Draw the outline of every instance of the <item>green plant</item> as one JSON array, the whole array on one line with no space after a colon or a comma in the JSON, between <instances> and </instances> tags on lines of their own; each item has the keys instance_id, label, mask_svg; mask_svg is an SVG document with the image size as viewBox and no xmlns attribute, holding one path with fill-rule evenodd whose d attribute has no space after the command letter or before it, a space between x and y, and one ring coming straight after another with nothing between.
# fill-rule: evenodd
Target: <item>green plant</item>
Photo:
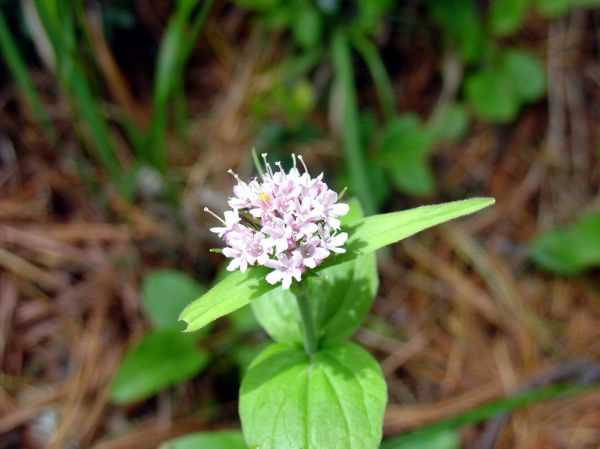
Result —
<instances>
[{"instance_id":1,"label":"green plant","mask_svg":"<svg viewBox=\"0 0 600 449\"><path fill-rule=\"evenodd\" d=\"M263 245L280 245L265 238L264 232L274 238L279 232L271 220L278 220L279 212L268 204L305 204L297 212L313 218L320 209L321 196L314 197L313 213L306 209L309 203L289 200L279 203L275 192L287 195L312 195L307 178L300 178L294 167L287 176L282 170L274 174L268 169L263 184L246 184L239 180L231 203L235 209L226 213L223 227L212 228L230 245L222 251L233 260L228 268L235 271L183 310L180 319L186 322L188 332L200 329L216 319L252 303L258 320L274 340L252 363L244 376L240 392L240 415L245 439L248 446L269 449L321 449L376 449L380 443L383 415L387 398L385 382L377 363L367 351L347 340L361 324L368 312L377 290L376 262L374 256L376 250L437 224L472 213L493 204L493 200L486 198L467 200L363 218L356 202L352 204L350 215L353 219L341 223L342 234L348 233L344 251L322 261L309 270L306 266L301 282L299 271L292 275L297 279L290 290L291 277L276 288L278 278L271 277L281 269L290 275L296 256L306 257L309 265L312 252L289 247L290 237L286 237L285 252L277 256L279 262L268 258ZM313 237L297 234L311 245ZM294 188L294 182L307 183ZM256 262L262 266L246 268ZM266 207L262 214L255 208ZM263 217L260 222L251 217Z\"/></svg>"},{"instance_id":2,"label":"green plant","mask_svg":"<svg viewBox=\"0 0 600 449\"><path fill-rule=\"evenodd\" d=\"M342 140L350 189L360 200L367 214L373 214L378 207L372 194L374 186L373 175L370 171L370 162L366 156L366 144L360 135L360 111L358 106L353 55L353 49L363 58L373 79L384 116L389 120L396 114L393 90L382 59L372 37L381 24L384 16L393 8L394 3L388 0L361 1L348 5L336 1L314 3L304 0L236 0L237 5L256 11L259 25L273 33L288 32L291 38L291 49L276 71L278 79L283 79L283 83L278 82L271 93L254 104L259 119L264 120L275 111L279 115L283 115L283 123L297 131L301 122L315 104L315 94L305 82L311 71L320 66L331 66L334 72L330 90L330 104L340 111ZM297 96L299 86L306 86L302 91L302 95ZM283 97L278 92L288 92Z\"/></svg>"},{"instance_id":3,"label":"green plant","mask_svg":"<svg viewBox=\"0 0 600 449\"><path fill-rule=\"evenodd\" d=\"M580 274L586 270L600 266L600 213L590 213L581 217L568 227L549 230L538 236L531 245L530 251L531 257L535 263L552 272L568 276L572 276Z\"/></svg>"},{"instance_id":4,"label":"green plant","mask_svg":"<svg viewBox=\"0 0 600 449\"><path fill-rule=\"evenodd\" d=\"M468 101L477 115L486 120L503 123L512 121L524 105L541 99L545 95L546 86L544 70L540 62L534 55L522 50L510 49L499 53L497 59L491 64L471 74L467 79L465 85L465 94Z\"/></svg>"},{"instance_id":5,"label":"green plant","mask_svg":"<svg viewBox=\"0 0 600 449\"><path fill-rule=\"evenodd\" d=\"M43 106L43 103L30 76L25 62L23 57L19 51L17 43L14 38L9 29L8 23L1 8L0 11L0 47L3 56L13 77L18 85L30 110L47 134L54 139L54 131L52 127L50 119Z\"/></svg>"},{"instance_id":6,"label":"green plant","mask_svg":"<svg viewBox=\"0 0 600 449\"><path fill-rule=\"evenodd\" d=\"M129 403L145 399L168 387L172 386L197 375L206 367L210 359L210 352L198 346L198 340L210 329L206 328L201 332L193 334L181 334L181 327L177 320L179 310L207 290L182 272L174 270L154 270L147 273L142 282L142 305L146 316L155 328L149 332L128 351L114 377L111 389L111 400L116 403Z\"/></svg>"},{"instance_id":7,"label":"green plant","mask_svg":"<svg viewBox=\"0 0 600 449\"><path fill-rule=\"evenodd\" d=\"M160 446L159 449L247 449L241 433L236 431L219 431L217 432L207 432L191 434L171 440Z\"/></svg>"},{"instance_id":8,"label":"green plant","mask_svg":"<svg viewBox=\"0 0 600 449\"><path fill-rule=\"evenodd\" d=\"M38 50L42 53L46 40L50 50L50 69L55 76L64 98L69 107L75 130L91 156L103 165L110 178L127 197L130 193L140 167L147 165L164 174L166 170L167 158L166 140L170 121L180 121L179 129L186 129L183 79L184 68L191 54L205 18L212 4L212 0L180 0L175 2L173 14L169 19L159 48L154 77L151 118L149 125L141 123L132 116L133 112L125 108L120 115L109 114L103 84L99 73L97 57L90 35L90 30L84 2L63 0L34 0L32 12L39 20L41 36ZM51 137L56 134L45 107L29 75L17 42L6 25L4 15L0 8L0 49L28 105L40 123ZM116 135L122 130L126 136L129 152L118 149ZM112 8L106 14L120 14L111 23L129 20L125 10ZM176 106L176 118L169 113L172 104Z\"/></svg>"}]
</instances>

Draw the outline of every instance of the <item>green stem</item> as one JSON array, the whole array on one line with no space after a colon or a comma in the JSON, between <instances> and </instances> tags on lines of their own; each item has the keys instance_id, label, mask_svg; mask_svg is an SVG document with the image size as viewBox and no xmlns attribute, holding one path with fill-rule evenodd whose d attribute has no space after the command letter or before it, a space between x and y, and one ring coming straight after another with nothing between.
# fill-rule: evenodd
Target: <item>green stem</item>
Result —
<instances>
[{"instance_id":1,"label":"green stem","mask_svg":"<svg viewBox=\"0 0 600 449\"><path fill-rule=\"evenodd\" d=\"M309 299L306 289L301 286L295 290L295 294L301 318L304 335L304 345L307 353L312 356L318 349L318 343L314 319L310 308Z\"/></svg>"}]
</instances>

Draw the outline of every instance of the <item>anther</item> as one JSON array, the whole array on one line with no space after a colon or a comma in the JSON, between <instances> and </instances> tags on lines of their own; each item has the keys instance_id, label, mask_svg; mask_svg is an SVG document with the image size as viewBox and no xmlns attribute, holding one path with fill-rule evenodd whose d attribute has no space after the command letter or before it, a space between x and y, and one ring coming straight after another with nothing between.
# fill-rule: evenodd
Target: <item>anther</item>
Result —
<instances>
[{"instance_id":1,"label":"anther","mask_svg":"<svg viewBox=\"0 0 600 449\"><path fill-rule=\"evenodd\" d=\"M239 180L239 177L237 173L236 173L231 169L227 170L227 172L233 176L236 180Z\"/></svg>"}]
</instances>

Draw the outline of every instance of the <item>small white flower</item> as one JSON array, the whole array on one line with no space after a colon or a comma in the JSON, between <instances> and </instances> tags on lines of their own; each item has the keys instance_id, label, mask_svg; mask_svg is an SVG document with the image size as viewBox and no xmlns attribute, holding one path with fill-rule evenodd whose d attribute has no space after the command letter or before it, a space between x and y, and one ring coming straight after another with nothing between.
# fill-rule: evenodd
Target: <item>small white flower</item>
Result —
<instances>
[{"instance_id":1,"label":"small white flower","mask_svg":"<svg viewBox=\"0 0 600 449\"><path fill-rule=\"evenodd\" d=\"M325 248L321 246L322 242L319 238L313 237L303 244L296 250L301 256L303 261L303 265L309 268L314 268L330 255L330 251Z\"/></svg>"},{"instance_id":2,"label":"small white flower","mask_svg":"<svg viewBox=\"0 0 600 449\"><path fill-rule=\"evenodd\" d=\"M292 252L292 255L280 254L277 255L277 260L268 260L264 265L275 270L266 276L266 281L271 284L275 284L281 281L283 289L287 289L291 286L292 278L299 282L301 279L301 275L303 270L302 263L302 256L296 252Z\"/></svg>"},{"instance_id":3,"label":"small white flower","mask_svg":"<svg viewBox=\"0 0 600 449\"><path fill-rule=\"evenodd\" d=\"M340 247L345 244L348 238L348 234L344 232L337 233L331 234L331 231L325 227L321 227L319 230L319 234L323 247L333 252L338 253L344 253L346 252L345 248Z\"/></svg>"},{"instance_id":4,"label":"small white flower","mask_svg":"<svg viewBox=\"0 0 600 449\"><path fill-rule=\"evenodd\" d=\"M225 226L221 227L216 227L210 228L210 231L218 234L219 237L224 238L225 234L235 229L235 225L239 223L240 219L239 214L237 210L227 211L224 214L224 220L221 220Z\"/></svg>"},{"instance_id":5,"label":"small white flower","mask_svg":"<svg viewBox=\"0 0 600 449\"><path fill-rule=\"evenodd\" d=\"M306 268L314 268L333 253L345 253L344 245L348 237L347 233L339 232L340 224L339 218L348 212L348 205L338 202L338 195L322 181L323 174L312 179L301 156L297 156L305 170L301 174L296 165L296 156L292 155L294 166L286 173L279 162L274 165L279 169L274 171L263 154L266 171L261 181L254 179L247 183L241 180L236 173L230 172L237 180L228 203L232 210L225 212L224 219L209 211L224 224L210 229L226 242L223 254L231 260L227 267L229 271L239 270L245 272L249 266L260 265L275 269L265 277L268 283L274 284L280 282L284 289L289 288L293 279L299 282Z\"/></svg>"}]
</instances>

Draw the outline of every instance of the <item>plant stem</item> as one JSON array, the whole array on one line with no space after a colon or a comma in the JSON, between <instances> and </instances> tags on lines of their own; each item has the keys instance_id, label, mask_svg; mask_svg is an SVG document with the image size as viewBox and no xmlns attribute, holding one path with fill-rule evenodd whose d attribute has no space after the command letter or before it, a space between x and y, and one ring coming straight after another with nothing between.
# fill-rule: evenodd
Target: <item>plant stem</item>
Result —
<instances>
[{"instance_id":1,"label":"plant stem","mask_svg":"<svg viewBox=\"0 0 600 449\"><path fill-rule=\"evenodd\" d=\"M296 289L295 294L301 318L304 335L304 341L305 351L312 356L318 349L318 343L314 319L310 308L309 299L306 289L302 286Z\"/></svg>"}]
</instances>

